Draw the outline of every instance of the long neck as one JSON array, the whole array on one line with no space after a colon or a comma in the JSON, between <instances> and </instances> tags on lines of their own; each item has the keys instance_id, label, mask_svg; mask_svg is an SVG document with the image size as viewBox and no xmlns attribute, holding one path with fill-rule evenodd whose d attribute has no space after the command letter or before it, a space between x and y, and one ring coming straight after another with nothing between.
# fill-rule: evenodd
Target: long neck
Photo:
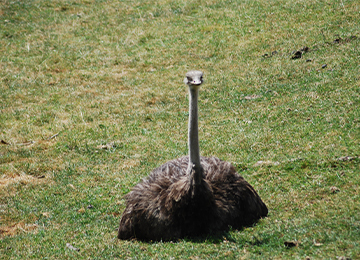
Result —
<instances>
[{"instance_id":1,"label":"long neck","mask_svg":"<svg viewBox=\"0 0 360 260\"><path fill-rule=\"evenodd\" d=\"M189 87L189 117L188 134L189 156L189 161L188 172L194 176L190 176L193 180L195 184L200 184L203 177L203 171L200 162L199 142L198 137L198 107L197 109L198 97L199 87Z\"/></svg>"}]
</instances>

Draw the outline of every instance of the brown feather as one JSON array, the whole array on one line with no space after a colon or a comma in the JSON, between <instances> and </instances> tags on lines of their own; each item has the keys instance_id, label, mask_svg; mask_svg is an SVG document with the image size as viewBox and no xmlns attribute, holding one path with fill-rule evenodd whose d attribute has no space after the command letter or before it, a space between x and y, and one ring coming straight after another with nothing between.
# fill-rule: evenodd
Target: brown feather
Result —
<instances>
[{"instance_id":1,"label":"brown feather","mask_svg":"<svg viewBox=\"0 0 360 260\"><path fill-rule=\"evenodd\" d=\"M204 173L204 178L200 185L191 185L190 174L186 174L190 158L186 156L168 162L157 168L145 179L134 187L132 191L126 195L127 206L122 216L118 233L118 239L127 239L136 238L142 240L169 240L215 233L226 231L231 226L236 229L253 224L263 217L267 216L268 209L251 185L240 176L231 164L214 157L201 157L201 163Z\"/></svg>"}]
</instances>

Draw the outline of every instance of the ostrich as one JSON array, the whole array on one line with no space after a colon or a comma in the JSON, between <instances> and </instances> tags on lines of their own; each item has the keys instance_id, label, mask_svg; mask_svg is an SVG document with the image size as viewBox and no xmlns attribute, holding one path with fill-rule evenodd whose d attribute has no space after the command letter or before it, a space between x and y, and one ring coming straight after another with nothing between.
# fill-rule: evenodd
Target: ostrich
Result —
<instances>
[{"instance_id":1,"label":"ostrich","mask_svg":"<svg viewBox=\"0 0 360 260\"><path fill-rule=\"evenodd\" d=\"M147 241L172 240L188 237L196 237L208 234L214 234L226 231L231 226L236 229L253 224L263 217L267 216L268 209L251 185L240 176L232 165L215 157L200 157L198 138L198 113L197 104L199 88L203 81L203 73L199 71L188 71L183 82L189 86L189 114L188 137L189 156L185 156L168 162L153 170L150 175L135 186L126 196L127 205L120 221L118 232L118 239L130 239L134 238Z\"/></svg>"}]
</instances>

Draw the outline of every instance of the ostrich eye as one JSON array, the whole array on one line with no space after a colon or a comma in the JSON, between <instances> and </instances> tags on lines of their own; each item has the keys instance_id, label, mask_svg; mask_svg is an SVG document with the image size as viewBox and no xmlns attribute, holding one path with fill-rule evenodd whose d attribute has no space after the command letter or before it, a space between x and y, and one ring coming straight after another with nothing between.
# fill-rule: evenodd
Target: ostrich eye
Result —
<instances>
[{"instance_id":1,"label":"ostrich eye","mask_svg":"<svg viewBox=\"0 0 360 260\"><path fill-rule=\"evenodd\" d=\"M192 78L188 77L187 78L187 79L190 83L192 80Z\"/></svg>"}]
</instances>

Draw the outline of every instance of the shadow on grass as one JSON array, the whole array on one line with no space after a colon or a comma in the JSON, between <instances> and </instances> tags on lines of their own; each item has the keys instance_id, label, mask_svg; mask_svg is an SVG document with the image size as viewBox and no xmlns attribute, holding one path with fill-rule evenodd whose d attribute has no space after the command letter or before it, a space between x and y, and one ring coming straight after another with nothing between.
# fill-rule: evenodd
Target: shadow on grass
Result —
<instances>
[{"instance_id":1,"label":"shadow on grass","mask_svg":"<svg viewBox=\"0 0 360 260\"><path fill-rule=\"evenodd\" d=\"M232 232L235 231L240 232L247 228L256 227L257 223L251 225L245 226L239 229L233 229L231 226L228 231L219 232L211 234L199 235L199 236L179 238L171 240L159 240L161 241L153 240L138 240L134 238L129 241L137 241L149 244L164 243L171 243L186 242L197 243L216 244L225 243L223 242L239 243L239 240L233 237ZM246 244L254 246L258 246L267 243L268 239L260 239L253 236L251 240L246 239L246 241L242 241L242 244Z\"/></svg>"}]
</instances>

